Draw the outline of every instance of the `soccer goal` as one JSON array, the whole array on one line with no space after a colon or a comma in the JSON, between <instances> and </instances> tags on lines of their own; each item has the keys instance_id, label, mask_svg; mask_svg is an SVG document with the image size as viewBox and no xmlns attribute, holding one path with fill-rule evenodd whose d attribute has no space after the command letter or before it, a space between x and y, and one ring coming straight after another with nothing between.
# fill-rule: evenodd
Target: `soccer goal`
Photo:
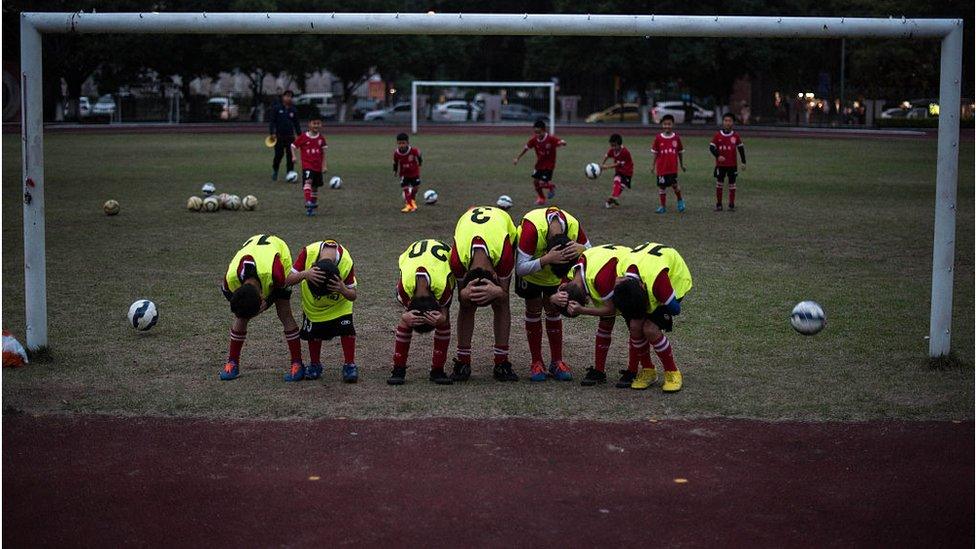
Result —
<instances>
[{"instance_id":1,"label":"soccer goal","mask_svg":"<svg viewBox=\"0 0 976 549\"><path fill-rule=\"evenodd\" d=\"M938 142L930 320L929 354L934 357L949 354L953 283L958 165L963 26L960 19L855 18L835 17L599 15L575 14L344 13L86 13L26 12L21 14L22 164L25 266L26 339L29 348L47 345L42 89L42 33L214 34L505 35L538 36L731 37L810 39L867 37L941 41Z\"/></svg>"},{"instance_id":2,"label":"soccer goal","mask_svg":"<svg viewBox=\"0 0 976 549\"><path fill-rule=\"evenodd\" d=\"M540 118L547 121L551 132L555 127L555 100L556 82L492 82L470 81L413 81L411 88L411 126L413 135L417 133L420 120L428 120L435 122L533 123ZM486 93L476 95L473 101L464 100L462 93L480 89ZM430 96L418 95L418 90L426 89L437 93ZM546 103L542 111L534 108L539 99ZM449 100L457 97L463 98L453 101Z\"/></svg>"}]
</instances>

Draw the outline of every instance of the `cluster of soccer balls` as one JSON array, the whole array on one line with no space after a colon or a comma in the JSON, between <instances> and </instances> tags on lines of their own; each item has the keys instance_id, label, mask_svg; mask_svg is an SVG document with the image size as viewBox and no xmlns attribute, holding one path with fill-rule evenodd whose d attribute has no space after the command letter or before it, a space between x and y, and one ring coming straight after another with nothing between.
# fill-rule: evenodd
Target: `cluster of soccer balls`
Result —
<instances>
[{"instance_id":1,"label":"cluster of soccer balls","mask_svg":"<svg viewBox=\"0 0 976 549\"><path fill-rule=\"evenodd\" d=\"M259 202L254 195L247 195L242 200L239 196L225 193L215 194L216 189L213 183L209 182L204 184L201 190L206 197L191 196L187 201L187 210L192 211L217 212L221 208L234 211L241 209L248 210L254 210Z\"/></svg>"}]
</instances>

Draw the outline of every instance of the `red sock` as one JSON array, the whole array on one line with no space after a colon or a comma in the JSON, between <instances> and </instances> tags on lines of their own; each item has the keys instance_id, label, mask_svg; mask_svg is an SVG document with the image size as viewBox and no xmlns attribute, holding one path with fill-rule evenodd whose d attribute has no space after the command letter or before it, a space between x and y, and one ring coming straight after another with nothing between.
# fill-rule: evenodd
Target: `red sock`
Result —
<instances>
[{"instance_id":1,"label":"red sock","mask_svg":"<svg viewBox=\"0 0 976 549\"><path fill-rule=\"evenodd\" d=\"M546 197L542 190L546 186L538 180L534 180L534 185L538 198L543 199Z\"/></svg>"},{"instance_id":2,"label":"red sock","mask_svg":"<svg viewBox=\"0 0 976 549\"><path fill-rule=\"evenodd\" d=\"M302 361L301 346L299 336L299 331L296 327L293 331L285 331L284 335L290 354L290 359L292 363Z\"/></svg>"},{"instance_id":3,"label":"red sock","mask_svg":"<svg viewBox=\"0 0 976 549\"><path fill-rule=\"evenodd\" d=\"M411 186L413 187L410 187L410 199L411 201L415 200L418 193L419 187L415 186Z\"/></svg>"},{"instance_id":4,"label":"red sock","mask_svg":"<svg viewBox=\"0 0 976 549\"><path fill-rule=\"evenodd\" d=\"M344 364L351 364L355 362L356 335L346 335L340 337L340 340L343 352L344 360Z\"/></svg>"},{"instance_id":5,"label":"red sock","mask_svg":"<svg viewBox=\"0 0 976 549\"><path fill-rule=\"evenodd\" d=\"M605 371L606 360L611 342L613 324L601 319L598 325L596 334L594 368L598 371Z\"/></svg>"},{"instance_id":6,"label":"red sock","mask_svg":"<svg viewBox=\"0 0 976 549\"><path fill-rule=\"evenodd\" d=\"M525 327L531 358L533 362L542 361L541 347L542 337L541 314L537 312L534 316L530 313L526 312L525 317Z\"/></svg>"},{"instance_id":7,"label":"red sock","mask_svg":"<svg viewBox=\"0 0 976 549\"><path fill-rule=\"evenodd\" d=\"M659 192L659 199L661 207L665 207L666 205L666 193L664 189L660 189Z\"/></svg>"},{"instance_id":8,"label":"red sock","mask_svg":"<svg viewBox=\"0 0 976 549\"><path fill-rule=\"evenodd\" d=\"M230 339L228 357L229 361L239 362L241 351L246 338L246 332L237 332L232 329L230 332Z\"/></svg>"},{"instance_id":9,"label":"red sock","mask_svg":"<svg viewBox=\"0 0 976 549\"><path fill-rule=\"evenodd\" d=\"M729 191L729 202L730 206L734 205L735 201L736 188L735 184L730 184Z\"/></svg>"},{"instance_id":10,"label":"red sock","mask_svg":"<svg viewBox=\"0 0 976 549\"><path fill-rule=\"evenodd\" d=\"M432 359L432 370L443 370L447 357L448 349L451 337L451 328L448 326L443 328L436 328L434 335L434 343Z\"/></svg>"},{"instance_id":11,"label":"red sock","mask_svg":"<svg viewBox=\"0 0 976 549\"><path fill-rule=\"evenodd\" d=\"M470 365L471 363L471 351L470 347L461 347L460 344L457 348L457 361L463 364Z\"/></svg>"},{"instance_id":12,"label":"red sock","mask_svg":"<svg viewBox=\"0 0 976 549\"><path fill-rule=\"evenodd\" d=\"M494 354L494 364L497 365L508 361L509 351L509 347L506 345L496 345L493 350Z\"/></svg>"},{"instance_id":13,"label":"red sock","mask_svg":"<svg viewBox=\"0 0 976 549\"><path fill-rule=\"evenodd\" d=\"M632 336L629 343L628 356L628 371L635 374L638 372L640 362L641 354L646 352L646 347L647 343L645 339L635 340Z\"/></svg>"},{"instance_id":14,"label":"red sock","mask_svg":"<svg viewBox=\"0 0 976 549\"><path fill-rule=\"evenodd\" d=\"M645 344L642 348L639 357L639 363L642 368L649 368L653 369L654 367L650 357L650 346Z\"/></svg>"},{"instance_id":15,"label":"red sock","mask_svg":"<svg viewBox=\"0 0 976 549\"><path fill-rule=\"evenodd\" d=\"M661 360L665 371L677 371L677 369L673 356L672 348L668 339L665 335L662 334L661 338L655 342L651 344L660 360Z\"/></svg>"},{"instance_id":16,"label":"red sock","mask_svg":"<svg viewBox=\"0 0 976 549\"><path fill-rule=\"evenodd\" d=\"M722 183L717 183L716 188L716 204L721 205L723 201L723 187ZM734 192L730 190L730 199L732 195L733 197Z\"/></svg>"},{"instance_id":17,"label":"red sock","mask_svg":"<svg viewBox=\"0 0 976 549\"><path fill-rule=\"evenodd\" d=\"M409 203L411 194L410 192L410 188L408 187L403 187L402 190L403 198L405 203Z\"/></svg>"},{"instance_id":18,"label":"red sock","mask_svg":"<svg viewBox=\"0 0 976 549\"><path fill-rule=\"evenodd\" d=\"M303 189L305 201L310 202L312 198L312 190L310 185L305 185Z\"/></svg>"},{"instance_id":19,"label":"red sock","mask_svg":"<svg viewBox=\"0 0 976 549\"><path fill-rule=\"evenodd\" d=\"M546 331L551 353L551 361L557 362L562 360L562 343L563 325L561 317L558 315L551 317L547 315L546 320Z\"/></svg>"},{"instance_id":20,"label":"red sock","mask_svg":"<svg viewBox=\"0 0 976 549\"><path fill-rule=\"evenodd\" d=\"M675 195L678 200L682 200L682 196L681 191L676 188L674 190Z\"/></svg>"},{"instance_id":21,"label":"red sock","mask_svg":"<svg viewBox=\"0 0 976 549\"><path fill-rule=\"evenodd\" d=\"M623 186L618 176L613 181L613 185L612 198L618 198L622 194Z\"/></svg>"},{"instance_id":22,"label":"red sock","mask_svg":"<svg viewBox=\"0 0 976 549\"><path fill-rule=\"evenodd\" d=\"M318 196L318 192L314 189L311 194L311 200L313 204L317 204Z\"/></svg>"},{"instance_id":23,"label":"red sock","mask_svg":"<svg viewBox=\"0 0 976 549\"><path fill-rule=\"evenodd\" d=\"M412 336L412 330L408 327L399 324L396 328L393 362L394 367L406 367L407 360Z\"/></svg>"},{"instance_id":24,"label":"red sock","mask_svg":"<svg viewBox=\"0 0 976 549\"><path fill-rule=\"evenodd\" d=\"M309 339L308 342L310 361L311 364L321 364L321 357L322 339Z\"/></svg>"}]
</instances>

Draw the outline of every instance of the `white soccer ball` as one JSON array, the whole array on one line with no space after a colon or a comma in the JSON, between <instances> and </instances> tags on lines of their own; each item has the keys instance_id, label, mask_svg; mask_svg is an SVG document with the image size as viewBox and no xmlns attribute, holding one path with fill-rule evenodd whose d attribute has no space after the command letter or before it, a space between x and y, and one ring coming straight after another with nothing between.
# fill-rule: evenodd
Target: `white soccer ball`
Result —
<instances>
[{"instance_id":1,"label":"white soccer ball","mask_svg":"<svg viewBox=\"0 0 976 549\"><path fill-rule=\"evenodd\" d=\"M215 191L215 185L211 182L207 182L202 186L201 190L204 194L208 196L212 195Z\"/></svg>"},{"instance_id":2,"label":"white soccer ball","mask_svg":"<svg viewBox=\"0 0 976 549\"><path fill-rule=\"evenodd\" d=\"M103 205L103 210L106 215L111 216L117 215L120 211L120 206L117 200L112 199L107 201Z\"/></svg>"},{"instance_id":3,"label":"white soccer ball","mask_svg":"<svg viewBox=\"0 0 976 549\"><path fill-rule=\"evenodd\" d=\"M811 301L804 301L797 304L793 309L790 318L790 322L793 328L802 335L813 335L819 332L825 327L826 321L826 316L821 306L815 302Z\"/></svg>"},{"instance_id":4,"label":"white soccer ball","mask_svg":"<svg viewBox=\"0 0 976 549\"><path fill-rule=\"evenodd\" d=\"M510 209L513 205L513 201L510 196L506 195L501 195L497 200L496 205L504 210Z\"/></svg>"},{"instance_id":5,"label":"white soccer ball","mask_svg":"<svg viewBox=\"0 0 976 549\"><path fill-rule=\"evenodd\" d=\"M227 201L229 199L230 195L227 193L221 193L217 195L216 196L221 207L226 207Z\"/></svg>"},{"instance_id":6,"label":"white soccer ball","mask_svg":"<svg viewBox=\"0 0 976 549\"><path fill-rule=\"evenodd\" d=\"M585 168L585 174L588 179L595 179L599 177L602 171L600 165L596 163L588 163Z\"/></svg>"},{"instance_id":7,"label":"white soccer ball","mask_svg":"<svg viewBox=\"0 0 976 549\"><path fill-rule=\"evenodd\" d=\"M432 189L430 189L424 192L424 200L426 204L431 205L435 205L439 197L436 191Z\"/></svg>"},{"instance_id":8,"label":"white soccer ball","mask_svg":"<svg viewBox=\"0 0 976 549\"><path fill-rule=\"evenodd\" d=\"M286 181L291 182L296 182L298 179L298 173L294 171L288 171L286 175Z\"/></svg>"},{"instance_id":9,"label":"white soccer ball","mask_svg":"<svg viewBox=\"0 0 976 549\"><path fill-rule=\"evenodd\" d=\"M342 187L342 181L340 177L336 176L335 176L330 179L329 184L330 188L334 189L338 189Z\"/></svg>"},{"instance_id":10,"label":"white soccer ball","mask_svg":"<svg viewBox=\"0 0 976 549\"><path fill-rule=\"evenodd\" d=\"M220 206L220 202L216 196L209 196L203 200L203 210L207 212L215 212L219 210Z\"/></svg>"},{"instance_id":11,"label":"white soccer ball","mask_svg":"<svg viewBox=\"0 0 976 549\"><path fill-rule=\"evenodd\" d=\"M254 210L258 203L258 199L252 195L248 195L243 198L242 202L242 206L244 210Z\"/></svg>"},{"instance_id":12,"label":"white soccer ball","mask_svg":"<svg viewBox=\"0 0 976 549\"><path fill-rule=\"evenodd\" d=\"M187 209L190 211L200 211L203 205L203 200L196 196L191 196L187 202Z\"/></svg>"},{"instance_id":13,"label":"white soccer ball","mask_svg":"<svg viewBox=\"0 0 976 549\"><path fill-rule=\"evenodd\" d=\"M240 197L236 195L230 195L224 203L224 207L229 210L235 211L240 209L242 204Z\"/></svg>"},{"instance_id":14,"label":"white soccer ball","mask_svg":"<svg viewBox=\"0 0 976 549\"><path fill-rule=\"evenodd\" d=\"M128 313L128 319L130 326L139 331L146 331L152 328L157 323L159 316L157 308L154 302L146 299L139 299L130 306Z\"/></svg>"}]
</instances>

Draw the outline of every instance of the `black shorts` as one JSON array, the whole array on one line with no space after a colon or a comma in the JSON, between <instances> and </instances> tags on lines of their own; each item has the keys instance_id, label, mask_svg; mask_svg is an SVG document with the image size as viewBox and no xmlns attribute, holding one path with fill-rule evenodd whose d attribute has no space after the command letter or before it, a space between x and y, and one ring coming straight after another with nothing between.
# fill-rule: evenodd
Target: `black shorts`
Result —
<instances>
[{"instance_id":1,"label":"black shorts","mask_svg":"<svg viewBox=\"0 0 976 549\"><path fill-rule=\"evenodd\" d=\"M401 188L409 186L412 187L416 187L421 185L421 178L411 178L401 177Z\"/></svg>"},{"instance_id":2,"label":"black shorts","mask_svg":"<svg viewBox=\"0 0 976 549\"><path fill-rule=\"evenodd\" d=\"M544 296L549 297L555 294L558 290L558 286L541 286L528 281L523 278L516 276L515 285L515 291L518 296L526 300L539 298Z\"/></svg>"},{"instance_id":3,"label":"black shorts","mask_svg":"<svg viewBox=\"0 0 976 549\"><path fill-rule=\"evenodd\" d=\"M269 307L274 304L278 300L283 300L290 301L292 294L292 289L289 287L285 288L278 288L274 289L271 293L266 299L267 306Z\"/></svg>"},{"instance_id":4,"label":"black shorts","mask_svg":"<svg viewBox=\"0 0 976 549\"><path fill-rule=\"evenodd\" d=\"M338 336L355 336L356 334L351 313L328 321L318 322L313 322L303 315L303 321L300 330L300 338L303 340L330 340Z\"/></svg>"},{"instance_id":5,"label":"black shorts","mask_svg":"<svg viewBox=\"0 0 976 549\"><path fill-rule=\"evenodd\" d=\"M736 182L737 174L737 166L728 167L716 166L714 170L714 175L715 179L719 182L724 182L727 175L730 184L734 184Z\"/></svg>"},{"instance_id":6,"label":"black shorts","mask_svg":"<svg viewBox=\"0 0 976 549\"><path fill-rule=\"evenodd\" d=\"M620 179L622 185L629 189L631 188L631 182L632 176L627 176L616 174L614 179Z\"/></svg>"},{"instance_id":7,"label":"black shorts","mask_svg":"<svg viewBox=\"0 0 976 549\"><path fill-rule=\"evenodd\" d=\"M553 170L535 170L532 175L533 180L538 180L546 182L551 182L553 175Z\"/></svg>"},{"instance_id":8,"label":"black shorts","mask_svg":"<svg viewBox=\"0 0 976 549\"><path fill-rule=\"evenodd\" d=\"M303 182L308 183L309 181L313 188L318 188L323 186L323 176L322 172L318 171L308 170L303 170Z\"/></svg>"},{"instance_id":9,"label":"black shorts","mask_svg":"<svg viewBox=\"0 0 976 549\"><path fill-rule=\"evenodd\" d=\"M662 189L673 186L677 184L677 174L671 174L667 175L657 176L657 186Z\"/></svg>"},{"instance_id":10,"label":"black shorts","mask_svg":"<svg viewBox=\"0 0 976 549\"><path fill-rule=\"evenodd\" d=\"M656 310L645 317L658 326L663 332L671 332L673 327L673 318L671 314L667 313L663 306L659 306Z\"/></svg>"}]
</instances>

